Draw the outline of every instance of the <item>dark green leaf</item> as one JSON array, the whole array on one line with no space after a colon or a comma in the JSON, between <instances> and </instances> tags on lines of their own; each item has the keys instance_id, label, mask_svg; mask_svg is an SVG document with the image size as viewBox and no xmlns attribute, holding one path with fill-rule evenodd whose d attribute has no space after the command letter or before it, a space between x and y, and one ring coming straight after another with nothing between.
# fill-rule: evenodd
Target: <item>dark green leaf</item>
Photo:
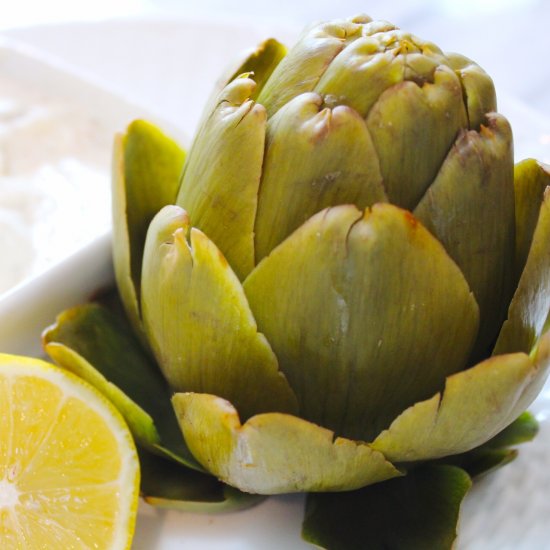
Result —
<instances>
[{"instance_id":1,"label":"dark green leaf","mask_svg":"<svg viewBox=\"0 0 550 550\"><path fill-rule=\"evenodd\" d=\"M443 550L451 548L456 537L456 528L461 502L472 483L466 472L454 466L438 465L428 465L412 471L406 476L366 487L357 491L347 493L309 494L306 506L306 513L302 532L304 539L329 550Z\"/></svg>"},{"instance_id":2,"label":"dark green leaf","mask_svg":"<svg viewBox=\"0 0 550 550\"><path fill-rule=\"evenodd\" d=\"M89 303L65 311L58 316L56 323L47 329L43 336L46 351L60 366L74 372L91 383L107 396L122 413L138 442L157 452L164 454L190 467L202 470L187 448L180 430L170 401L171 392L158 367L143 349L128 323L124 318L95 303Z\"/></svg>"},{"instance_id":3,"label":"dark green leaf","mask_svg":"<svg viewBox=\"0 0 550 550\"><path fill-rule=\"evenodd\" d=\"M538 432L539 426L537 421L532 414L526 411L519 416L515 421L493 438L486 443L482 448L495 449L502 449L531 441L535 437Z\"/></svg>"},{"instance_id":4,"label":"dark green leaf","mask_svg":"<svg viewBox=\"0 0 550 550\"><path fill-rule=\"evenodd\" d=\"M467 471L472 478L477 478L508 464L516 458L519 451L509 448L532 440L538 432L538 421L528 412L524 412L515 421L486 443L469 452L444 458L441 463L457 465Z\"/></svg>"},{"instance_id":5,"label":"dark green leaf","mask_svg":"<svg viewBox=\"0 0 550 550\"><path fill-rule=\"evenodd\" d=\"M468 473L475 480L512 462L518 456L518 451L514 449L500 449L496 450L486 449L484 451L478 454L474 453L470 456L468 461L462 466Z\"/></svg>"},{"instance_id":6,"label":"dark green leaf","mask_svg":"<svg viewBox=\"0 0 550 550\"><path fill-rule=\"evenodd\" d=\"M212 476L188 469L182 467L178 464L150 453L140 448L139 453L141 472L141 493L146 502L156 507L176 509L189 512L210 513L224 512L247 508L256 505L266 497L244 493L222 483Z\"/></svg>"}]
</instances>

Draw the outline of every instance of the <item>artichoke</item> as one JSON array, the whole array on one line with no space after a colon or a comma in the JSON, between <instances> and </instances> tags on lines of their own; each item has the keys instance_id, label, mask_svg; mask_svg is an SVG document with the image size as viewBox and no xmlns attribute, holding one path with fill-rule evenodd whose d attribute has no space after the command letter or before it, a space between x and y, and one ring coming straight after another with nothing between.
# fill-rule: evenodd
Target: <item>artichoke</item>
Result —
<instances>
[{"instance_id":1,"label":"artichoke","mask_svg":"<svg viewBox=\"0 0 550 550\"><path fill-rule=\"evenodd\" d=\"M411 495L405 480L467 491L469 466L493 454L505 428L530 424L521 414L543 386L550 363L550 169L532 159L514 166L511 125L496 110L495 91L490 77L473 62L385 23L364 16L311 26L288 53L274 39L264 42L242 63L210 103L187 158L178 145L149 123L137 120L116 140L113 167L114 258L117 284L125 312L140 343L140 352L132 334L98 305L65 313L45 334L46 349L57 362L97 382L124 411L142 447L204 472L247 494L354 491L340 500L317 500L309 516L310 539L324 545L330 506L349 497L355 510L383 488ZM165 383L150 370L151 362L158 364L169 388L154 391ZM176 417L184 442L173 433ZM155 425L168 422L167 437ZM448 547L452 538L428 547ZM501 452L491 466L510 456ZM343 547L354 546L341 533ZM176 416L170 419L169 396Z\"/></svg>"}]
</instances>

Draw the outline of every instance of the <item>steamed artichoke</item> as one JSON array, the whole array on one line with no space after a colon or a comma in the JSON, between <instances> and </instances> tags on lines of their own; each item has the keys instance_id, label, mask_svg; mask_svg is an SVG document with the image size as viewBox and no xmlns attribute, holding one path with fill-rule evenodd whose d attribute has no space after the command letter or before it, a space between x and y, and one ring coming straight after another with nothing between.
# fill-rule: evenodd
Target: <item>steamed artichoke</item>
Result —
<instances>
[{"instance_id":1,"label":"steamed artichoke","mask_svg":"<svg viewBox=\"0 0 550 550\"><path fill-rule=\"evenodd\" d=\"M244 62L209 107L185 163L183 150L147 122L136 121L116 140L114 160L114 255L117 283L127 316L147 353L154 357L173 394L172 402L186 445L184 462L246 492L264 494L309 491L350 491L406 474L425 461L460 456L482 446L516 420L542 388L550 362L550 190L550 170L533 160L513 166L512 132L506 119L498 113L492 80L476 64L385 23L363 17L312 26L286 55L282 45L268 40ZM58 362L98 381L102 362L80 342L75 326L103 314L89 311L64 315L46 335L47 349ZM137 376L121 355L117 385L147 410L125 379ZM140 435L143 445L159 453L161 436ZM95 344L106 346L103 334Z\"/></svg>"}]
</instances>

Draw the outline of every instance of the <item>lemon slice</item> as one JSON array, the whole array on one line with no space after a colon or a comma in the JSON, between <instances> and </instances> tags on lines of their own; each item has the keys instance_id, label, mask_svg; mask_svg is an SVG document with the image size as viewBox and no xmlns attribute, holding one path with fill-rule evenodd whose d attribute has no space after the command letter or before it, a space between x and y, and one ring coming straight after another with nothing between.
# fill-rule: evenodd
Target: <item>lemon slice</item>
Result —
<instances>
[{"instance_id":1,"label":"lemon slice","mask_svg":"<svg viewBox=\"0 0 550 550\"><path fill-rule=\"evenodd\" d=\"M118 549L130 548L133 535L139 492L139 463L132 438L120 414L106 399L89 385L70 373L39 360L0 354L0 546L1 550Z\"/></svg>"}]
</instances>

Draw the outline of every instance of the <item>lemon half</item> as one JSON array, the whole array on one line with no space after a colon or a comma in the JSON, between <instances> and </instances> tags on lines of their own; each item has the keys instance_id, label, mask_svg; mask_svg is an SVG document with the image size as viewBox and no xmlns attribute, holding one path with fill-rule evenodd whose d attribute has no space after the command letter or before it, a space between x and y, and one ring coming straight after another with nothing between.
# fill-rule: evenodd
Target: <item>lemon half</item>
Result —
<instances>
[{"instance_id":1,"label":"lemon half","mask_svg":"<svg viewBox=\"0 0 550 550\"><path fill-rule=\"evenodd\" d=\"M109 550L130 548L134 530L139 490L139 463L132 438L120 414L104 397L84 381L69 373L40 360L0 354L0 549L5 550L79 550L90 549Z\"/></svg>"}]
</instances>

